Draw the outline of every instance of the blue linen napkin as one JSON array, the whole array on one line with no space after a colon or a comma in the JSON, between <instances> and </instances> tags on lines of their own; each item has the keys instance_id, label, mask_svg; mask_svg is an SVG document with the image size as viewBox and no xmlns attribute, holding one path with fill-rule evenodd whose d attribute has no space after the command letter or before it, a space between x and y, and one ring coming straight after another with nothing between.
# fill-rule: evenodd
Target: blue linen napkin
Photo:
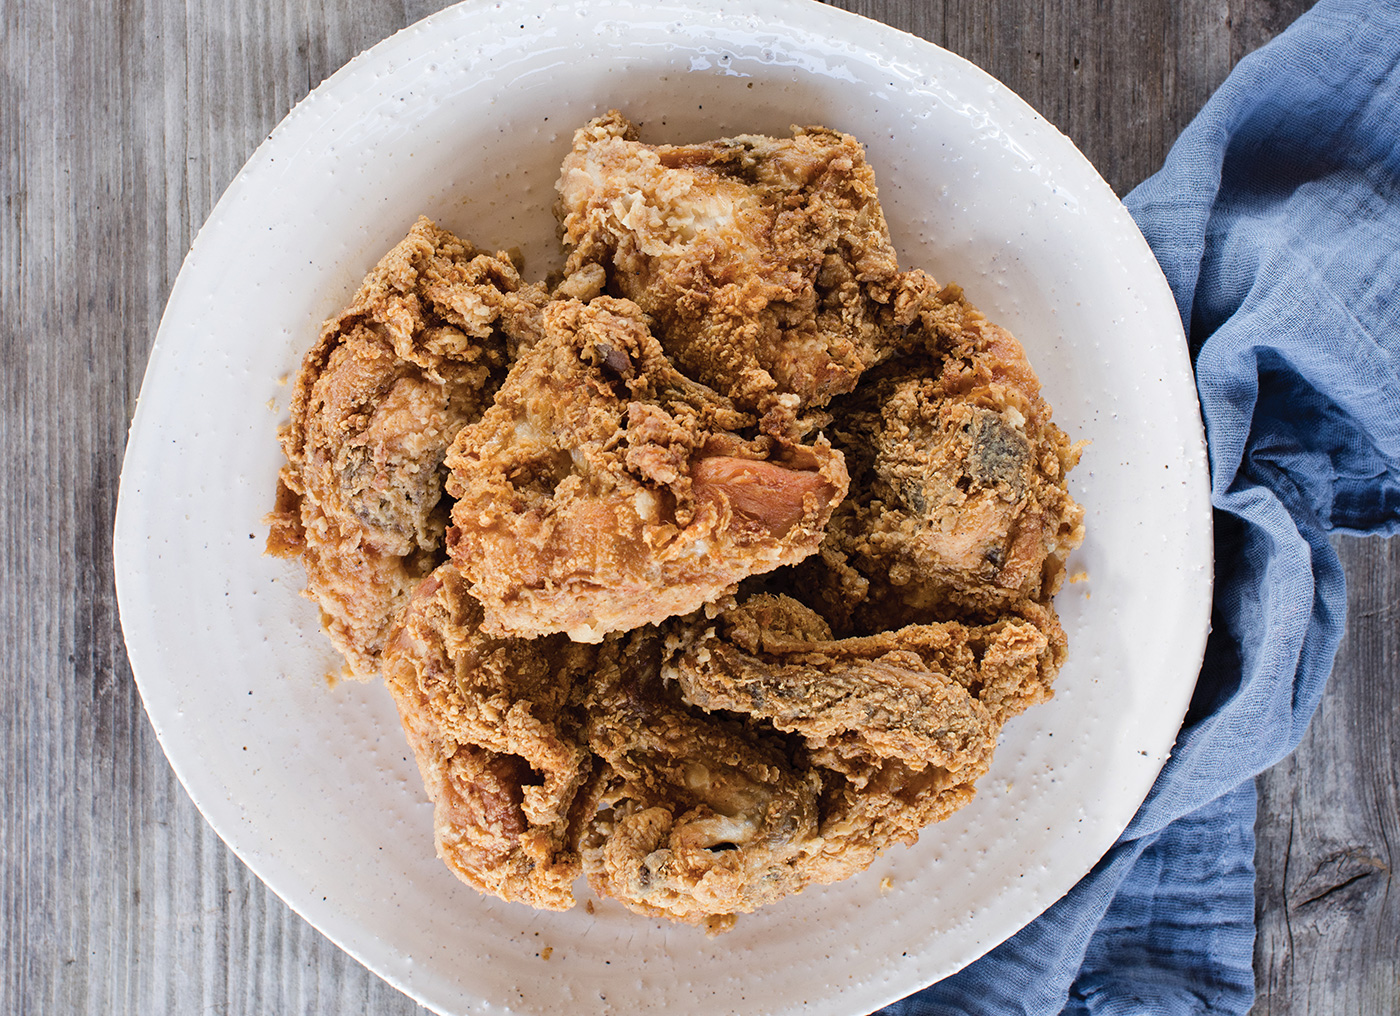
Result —
<instances>
[{"instance_id":1,"label":"blue linen napkin","mask_svg":"<svg viewBox=\"0 0 1400 1016\"><path fill-rule=\"evenodd\" d=\"M1344 627L1344 577L1327 537L1330 532L1391 534L1400 531L1400 3L1324 0L1273 42L1243 60L1174 145L1163 168L1125 198L1171 285L1188 335L1208 441L1216 528L1216 584L1211 633L1194 697L1171 758L1122 838L1073 890L1017 935L960 973L883 1010L889 1016L948 1014L1246 1014L1253 1001L1255 776L1296 747L1317 704Z\"/></svg>"}]
</instances>

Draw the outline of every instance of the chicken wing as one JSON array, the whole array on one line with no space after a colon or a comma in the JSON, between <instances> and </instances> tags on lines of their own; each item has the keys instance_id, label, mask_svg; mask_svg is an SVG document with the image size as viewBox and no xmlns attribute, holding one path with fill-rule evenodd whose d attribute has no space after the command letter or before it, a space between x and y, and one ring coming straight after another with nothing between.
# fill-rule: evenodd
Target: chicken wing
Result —
<instances>
[{"instance_id":1,"label":"chicken wing","mask_svg":"<svg viewBox=\"0 0 1400 1016\"><path fill-rule=\"evenodd\" d=\"M816 550L831 512L844 495L848 483L842 459L823 438L810 445L783 445L766 436L741 437L754 421L721 396L675 371L648 327L648 320L632 301L600 297L587 304L566 299L548 305L541 340L521 356L483 419L463 429L447 458L454 506L448 549L485 609L488 631L526 636L563 631L576 640L598 642L608 631L626 630L691 611L727 593L744 577L794 562Z\"/></svg>"},{"instance_id":2,"label":"chicken wing","mask_svg":"<svg viewBox=\"0 0 1400 1016\"><path fill-rule=\"evenodd\" d=\"M299 558L307 573L307 595L320 604L324 625L356 677L372 676L389 624L416 585L441 560L445 513L438 508L443 488L445 451L462 427L479 416L503 377L510 352L535 338L545 291L524 283L506 255L487 255L422 218L371 272L345 312L327 322L297 375L289 422L279 435L288 461L281 474L268 545L270 553Z\"/></svg>"},{"instance_id":3,"label":"chicken wing","mask_svg":"<svg viewBox=\"0 0 1400 1016\"><path fill-rule=\"evenodd\" d=\"M984 770L994 748L996 723L968 689L977 681L978 662L968 645L965 628L958 624L914 627L876 637L835 640L822 618L790 597L759 595L684 634L684 650L664 671L678 683L684 700L708 711L732 711L771 723L775 729L801 735L808 747L856 757L905 760L913 769L935 764L956 773Z\"/></svg>"},{"instance_id":4,"label":"chicken wing","mask_svg":"<svg viewBox=\"0 0 1400 1016\"><path fill-rule=\"evenodd\" d=\"M825 405L834 395L852 390L862 371L880 357L881 314L897 274L896 260L863 148L853 137L823 128L798 129L790 140L748 135L701 144L651 146L639 143L636 127L615 111L578 130L557 186L570 271L592 263L606 267L611 292L631 298L657 319L665 348L684 370L762 416L766 431L791 433L800 408Z\"/></svg>"},{"instance_id":5,"label":"chicken wing","mask_svg":"<svg viewBox=\"0 0 1400 1016\"><path fill-rule=\"evenodd\" d=\"M1009 716L1046 697L1064 655L1064 636L1052 612L1033 620L1018 618L980 627L951 622L911 626L873 636L835 639L822 617L789 597L757 594L709 619L699 617L668 624L663 676L674 683L685 703L720 715L744 718L750 726L800 736L803 748L793 756L797 768L821 779L817 828L789 879L797 886L841 880L865 868L890 845L916 841L921 829L972 800L975 781L988 769L1001 726Z\"/></svg>"}]
</instances>

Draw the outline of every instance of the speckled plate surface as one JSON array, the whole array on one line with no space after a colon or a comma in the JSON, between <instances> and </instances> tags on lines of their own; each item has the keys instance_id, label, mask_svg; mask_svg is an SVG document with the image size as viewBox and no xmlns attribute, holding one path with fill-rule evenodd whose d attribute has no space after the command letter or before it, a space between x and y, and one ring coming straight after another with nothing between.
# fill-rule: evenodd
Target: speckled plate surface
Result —
<instances>
[{"instance_id":1,"label":"speckled plate surface","mask_svg":"<svg viewBox=\"0 0 1400 1016\"><path fill-rule=\"evenodd\" d=\"M872 22L807 1L462 4L415 25L354 60L302 102L249 161L200 233L174 288L148 367L122 476L115 553L122 622L142 697L169 759L199 808L239 856L304 918L382 976L441 1013L865 1013L959 968L1016 931L1080 879L1126 825L1167 756L1200 664L1210 601L1210 524L1201 425L1177 312L1150 252L1116 198L1069 141L992 78L943 50ZM1058 597L1072 652L1053 701L1010 722L975 803L845 884L811 890L750 917L721 938L635 916L610 901L556 915L484 898L457 882L433 855L430 812L388 696L380 686L326 681L339 668L294 568L261 555L279 457L274 430L286 411L291 376L322 321L345 302L364 273L422 212L483 246L521 246L533 278L557 264L552 186L574 126L614 105L642 124L647 141L687 141L817 122L853 132L866 143L901 262L962 283L975 303L1022 338L1062 427L1090 443L1070 487L1086 507L1088 538L1070 568L1087 576Z\"/></svg>"}]
</instances>

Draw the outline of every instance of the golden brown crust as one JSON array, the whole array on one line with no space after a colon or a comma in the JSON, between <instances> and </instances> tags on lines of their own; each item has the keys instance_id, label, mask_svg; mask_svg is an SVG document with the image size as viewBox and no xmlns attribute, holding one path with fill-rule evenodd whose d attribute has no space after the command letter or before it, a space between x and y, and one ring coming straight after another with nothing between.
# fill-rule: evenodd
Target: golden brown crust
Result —
<instances>
[{"instance_id":1,"label":"golden brown crust","mask_svg":"<svg viewBox=\"0 0 1400 1016\"><path fill-rule=\"evenodd\" d=\"M602 766L597 806L583 838L584 867L595 891L618 899L636 911L722 930L737 912L747 912L803 887L801 864L816 831L820 775L794 766L790 741L780 734L688 707L659 677L664 643L655 629L613 637L603 647L587 701L589 744Z\"/></svg>"},{"instance_id":2,"label":"golden brown crust","mask_svg":"<svg viewBox=\"0 0 1400 1016\"><path fill-rule=\"evenodd\" d=\"M560 176L558 212L570 250L568 271L589 264L603 264L617 293L633 299L658 320L666 349L688 373L730 395L740 407L765 415L765 428L777 434L795 427L794 414L852 389L861 373L880 356L880 313L898 268L877 196L874 176L856 139L824 128L806 128L785 139L747 135L696 145L651 147L638 141L635 126L615 111L580 128Z\"/></svg>"},{"instance_id":3,"label":"golden brown crust","mask_svg":"<svg viewBox=\"0 0 1400 1016\"><path fill-rule=\"evenodd\" d=\"M841 457L823 440L811 445L779 445L770 438L744 438L737 433L754 422L721 396L677 373L649 330L648 320L632 301L600 297L587 304L567 299L550 303L544 315L543 337L516 362L491 407L479 422L463 429L448 456L448 492L456 498L448 548L485 608L488 630L526 636L562 631L583 642L692 611L732 591L743 578L795 562L816 550L831 512L846 492L846 476Z\"/></svg>"},{"instance_id":4,"label":"golden brown crust","mask_svg":"<svg viewBox=\"0 0 1400 1016\"><path fill-rule=\"evenodd\" d=\"M899 354L866 374L857 390L831 405L833 444L845 453L852 478L849 496L833 515L821 552L799 571L806 597L843 634L866 633L942 617L962 616L987 621L1048 603L1062 580L1065 558L1083 539L1083 512L1066 491L1066 477L1080 453L1055 424L1019 342L972 307L955 285L940 289L920 271L902 275L896 300L902 320Z\"/></svg>"},{"instance_id":5,"label":"golden brown crust","mask_svg":"<svg viewBox=\"0 0 1400 1016\"><path fill-rule=\"evenodd\" d=\"M388 640L382 658L384 679L395 701L429 795L435 804L435 836L440 856L461 879L481 891L546 909L565 909L573 905L572 884L580 872L574 803L591 768L592 758L583 741L577 700L593 665L594 651L559 636L537 640L495 639L481 633L482 613L453 564L440 567L419 586Z\"/></svg>"},{"instance_id":6,"label":"golden brown crust","mask_svg":"<svg viewBox=\"0 0 1400 1016\"><path fill-rule=\"evenodd\" d=\"M865 868L890 844L914 842L923 826L943 818L972 799L975 781L987 771L1003 721L1046 695L1063 658L1063 634L1052 613L976 627L952 621L915 625L866 637L833 638L828 624L816 613L788 597L757 594L709 620L698 618L671 625L667 640L671 653L662 670L676 685L684 702L800 738L793 763L822 781L816 835L805 846L796 877L801 884L835 882Z\"/></svg>"},{"instance_id":7,"label":"golden brown crust","mask_svg":"<svg viewBox=\"0 0 1400 1016\"><path fill-rule=\"evenodd\" d=\"M534 340L545 291L524 283L506 255L487 255L422 218L370 273L347 309L326 323L297 375L289 420L280 435L288 463L281 472L277 504L270 518L269 552L300 559L308 573L307 595L320 604L325 627L356 677L372 677L388 626L418 581L439 561L446 514L439 510L444 452L462 426L479 416L502 377L513 347Z\"/></svg>"},{"instance_id":8,"label":"golden brown crust","mask_svg":"<svg viewBox=\"0 0 1400 1016\"><path fill-rule=\"evenodd\" d=\"M381 668L435 809L434 838L446 865L477 890L541 908L568 908L577 876L638 912L722 931L741 913L855 872L971 800L1007 719L1049 696L1068 646L1051 601L1084 521L1064 482L1079 453L1055 424L1020 344L970 305L959 289L897 268L864 154L851 137L814 127L785 140L747 136L691 146L645 146L619 114L581 128L559 183L569 272L550 294L521 280L515 267L421 221L369 276L350 308L327 324L297 379L268 551L301 559L332 638L360 676Z\"/></svg>"},{"instance_id":9,"label":"golden brown crust","mask_svg":"<svg viewBox=\"0 0 1400 1016\"><path fill-rule=\"evenodd\" d=\"M681 635L684 648L668 669L687 702L708 710L740 713L771 724L776 730L800 735L808 749L868 760L901 759L916 769L935 764L956 773L985 770L996 740L994 719L970 691L980 685L980 661L970 647L967 628L957 622L912 627L874 637L833 639L829 627L817 614L789 597L760 594Z\"/></svg>"}]
</instances>

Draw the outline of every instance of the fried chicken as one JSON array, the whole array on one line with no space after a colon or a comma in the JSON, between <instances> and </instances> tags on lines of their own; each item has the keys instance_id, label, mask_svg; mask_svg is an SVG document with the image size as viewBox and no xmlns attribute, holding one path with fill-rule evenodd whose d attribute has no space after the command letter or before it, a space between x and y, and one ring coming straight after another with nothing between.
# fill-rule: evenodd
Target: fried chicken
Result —
<instances>
[{"instance_id":1,"label":"fried chicken","mask_svg":"<svg viewBox=\"0 0 1400 1016\"><path fill-rule=\"evenodd\" d=\"M700 144L651 146L640 143L635 126L614 110L577 131L557 186L570 272L590 263L606 267L611 292L633 299L658 321L663 344L682 369L732 398L740 408L764 415L764 428L773 434L800 430L794 414L852 389L862 372L881 356L881 312L897 274L896 258L877 198L874 176L860 144L848 135L815 126L796 131L790 140L748 135Z\"/></svg>"},{"instance_id":2,"label":"fried chicken","mask_svg":"<svg viewBox=\"0 0 1400 1016\"><path fill-rule=\"evenodd\" d=\"M346 310L326 323L297 375L289 422L279 435L287 458L270 524L269 552L299 559L307 572L307 595L319 603L326 629L356 677L372 677L389 624L416 585L439 562L446 514L438 509L443 487L442 458L460 428L480 415L500 381L516 344L534 341L545 291L524 282L505 254L487 255L422 218L370 273Z\"/></svg>"},{"instance_id":3,"label":"fried chicken","mask_svg":"<svg viewBox=\"0 0 1400 1016\"><path fill-rule=\"evenodd\" d=\"M544 311L543 338L519 358L483 419L463 429L447 457L453 508L448 550L486 610L486 628L493 633L529 636L563 631L576 640L596 642L608 632L631 629L691 611L733 590L741 578L796 562L816 550L831 512L844 495L848 483L842 459L823 438L810 445L785 445L763 436L740 436L754 421L728 400L676 371L649 330L647 317L630 301L601 296L589 303L556 300Z\"/></svg>"},{"instance_id":4,"label":"fried chicken","mask_svg":"<svg viewBox=\"0 0 1400 1016\"><path fill-rule=\"evenodd\" d=\"M922 828L971 800L974 781L987 771L1001 723L1020 703L1044 694L1060 660L1047 634L1025 621L974 628L955 622L913 627L875 637L835 640L821 617L790 598L759 594L708 619L703 613L606 641L586 701L589 745L602 766L582 847L585 869L596 892L619 899L633 910L723 930L734 917L809 886L837 881L865 868L893 842L913 842Z\"/></svg>"},{"instance_id":5,"label":"fried chicken","mask_svg":"<svg viewBox=\"0 0 1400 1016\"><path fill-rule=\"evenodd\" d=\"M1001 726L1009 716L1044 698L1063 659L1064 636L1052 614L1040 616L1045 629L1028 620L1001 621L988 626L969 626L955 621L912 626L867 637L833 639L829 625L818 614L789 597L757 593L712 619L694 618L670 625L667 642L670 652L662 671L688 705L801 737L798 767L819 775L822 785L817 834L804 853L796 875L802 883L831 883L864 869L890 844L914 842L923 827L969 802L975 782L988 768Z\"/></svg>"},{"instance_id":6,"label":"fried chicken","mask_svg":"<svg viewBox=\"0 0 1400 1016\"><path fill-rule=\"evenodd\" d=\"M894 626L959 615L987 620L1049 603L1062 578L1065 558L1083 539L1083 511L1068 494L1065 478L1080 454L1055 424L1019 342L972 307L956 285L940 289L920 271L902 276L895 300L902 330L899 355L869 372L856 391L832 404L832 442L845 452L852 477L849 497L835 512L819 557L801 570L796 584L809 591L808 600L844 634L877 632Z\"/></svg>"},{"instance_id":7,"label":"fried chicken","mask_svg":"<svg viewBox=\"0 0 1400 1016\"><path fill-rule=\"evenodd\" d=\"M800 868L805 857L816 848L820 775L793 765L794 743L776 732L688 708L660 679L663 641L653 628L612 638L602 648L587 703L589 744L601 764L596 804L582 843L585 870L595 892L618 899L637 912L703 925L713 932L728 928L737 912L747 912L802 888L807 879Z\"/></svg>"},{"instance_id":8,"label":"fried chicken","mask_svg":"<svg viewBox=\"0 0 1400 1016\"><path fill-rule=\"evenodd\" d=\"M480 891L546 909L567 909L575 902L571 886L582 870L577 845L584 814L580 792L593 761L584 741L579 701L594 666L595 650L558 636L534 640L495 639L481 633L482 612L455 566L447 562L421 583L387 640L382 656L383 676L397 706L435 812L434 831L439 854L459 878Z\"/></svg>"},{"instance_id":9,"label":"fried chicken","mask_svg":"<svg viewBox=\"0 0 1400 1016\"><path fill-rule=\"evenodd\" d=\"M956 772L984 769L991 755L995 734L993 718L968 690L978 682L978 665L961 624L912 627L874 637L833 640L829 626L820 616L791 598L759 594L688 635L683 653L666 672L675 679L685 700L708 711L726 710L766 721L779 731L800 734L809 749L855 758L903 759L916 769L935 764ZM1034 672L1036 659L1025 661Z\"/></svg>"},{"instance_id":10,"label":"fried chicken","mask_svg":"<svg viewBox=\"0 0 1400 1016\"><path fill-rule=\"evenodd\" d=\"M617 112L579 129L557 185L568 263L553 292L524 282L507 255L488 256L422 219L372 273L348 309L327 324L297 378L268 550L301 559L331 637L360 677L382 670L432 802L437 851L458 877L483 892L546 909L571 907L576 877L637 912L723 931L741 914L813 885L842 880L971 800L1005 722L1049 695L1068 648L1052 599L1084 524L1065 482L1080 452L1056 425L1020 343L973 308L958 288L897 267L862 147L846 134L810 127L785 140L748 135L691 146L647 146Z\"/></svg>"}]
</instances>

